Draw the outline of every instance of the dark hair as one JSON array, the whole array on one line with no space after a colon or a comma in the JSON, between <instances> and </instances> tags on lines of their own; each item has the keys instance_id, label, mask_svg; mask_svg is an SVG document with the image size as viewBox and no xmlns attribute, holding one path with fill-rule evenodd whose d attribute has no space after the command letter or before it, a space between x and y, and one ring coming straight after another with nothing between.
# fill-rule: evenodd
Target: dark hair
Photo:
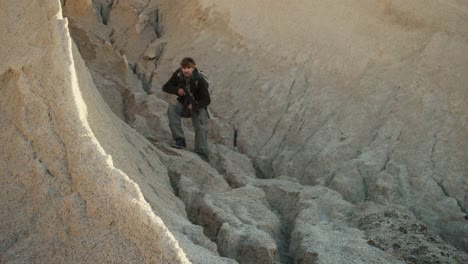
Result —
<instances>
[{"instance_id":1,"label":"dark hair","mask_svg":"<svg viewBox=\"0 0 468 264\"><path fill-rule=\"evenodd\" d=\"M183 58L180 64L182 66L194 67L196 64L193 58L188 57L184 57L186 58Z\"/></svg>"}]
</instances>

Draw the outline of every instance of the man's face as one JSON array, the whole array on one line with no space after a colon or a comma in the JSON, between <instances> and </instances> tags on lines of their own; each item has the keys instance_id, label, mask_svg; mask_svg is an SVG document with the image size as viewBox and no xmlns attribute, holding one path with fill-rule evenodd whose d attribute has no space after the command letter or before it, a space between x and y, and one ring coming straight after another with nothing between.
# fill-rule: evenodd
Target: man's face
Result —
<instances>
[{"instance_id":1,"label":"man's face","mask_svg":"<svg viewBox=\"0 0 468 264\"><path fill-rule=\"evenodd\" d=\"M187 77L191 76L192 72L193 74L194 68L193 66L187 66L183 65L185 66L181 66L182 72L185 77Z\"/></svg>"}]
</instances>

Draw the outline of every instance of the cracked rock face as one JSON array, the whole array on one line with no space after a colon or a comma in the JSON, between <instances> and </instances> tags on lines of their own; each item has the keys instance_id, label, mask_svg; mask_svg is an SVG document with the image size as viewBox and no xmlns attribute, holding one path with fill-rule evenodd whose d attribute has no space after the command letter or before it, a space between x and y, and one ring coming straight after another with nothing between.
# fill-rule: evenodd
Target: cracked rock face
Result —
<instances>
[{"instance_id":1,"label":"cracked rock face","mask_svg":"<svg viewBox=\"0 0 468 264\"><path fill-rule=\"evenodd\" d=\"M408 208L432 230L460 249L466 250L468 233L467 223L468 171L467 84L468 57L466 3L462 1L413 1L409 3L401 1L356 1L325 3L318 1L301 1L294 3L264 3L239 0L235 6L229 1L202 0L201 9L192 42L184 46L166 47L168 59L193 49L212 79L214 90L213 109L238 131L238 149L252 157L258 176L265 178L276 178L285 175L296 178L303 184L329 187L341 193L346 200L355 203L370 201L384 205L395 204Z\"/></svg>"},{"instance_id":2,"label":"cracked rock face","mask_svg":"<svg viewBox=\"0 0 468 264\"><path fill-rule=\"evenodd\" d=\"M48 262L217 263L467 263L468 224L466 212L468 187L467 104L468 36L467 5L461 1L367 1L328 2L314 1L280 2L209 0L190 1L144 0L115 0L17 1L13 4L0 0L2 44L0 70L0 191L0 263ZM184 56L192 56L209 76L211 97L209 129L211 159L209 165L192 152L194 131L189 121L184 121L189 149L176 150L169 147L170 133L165 110L175 99L161 92L161 87Z\"/></svg>"}]
</instances>

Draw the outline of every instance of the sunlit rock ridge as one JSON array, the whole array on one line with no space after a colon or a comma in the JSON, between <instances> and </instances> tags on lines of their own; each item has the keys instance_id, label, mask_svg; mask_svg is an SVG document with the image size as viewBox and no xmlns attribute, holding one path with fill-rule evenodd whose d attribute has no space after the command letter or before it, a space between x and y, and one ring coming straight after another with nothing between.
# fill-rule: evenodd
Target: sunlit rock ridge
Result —
<instances>
[{"instance_id":1,"label":"sunlit rock ridge","mask_svg":"<svg viewBox=\"0 0 468 264\"><path fill-rule=\"evenodd\" d=\"M127 0L0 1L1 36L0 87L0 263L436 263L468 263L468 4L461 0L370 1L346 0L321 1ZM184 56L193 57L209 78L212 103L209 108L212 118L209 123L210 163L206 163L193 154L193 130L189 119L185 124L189 150L170 149L171 138L165 111L175 98L162 92L162 86Z\"/></svg>"}]
</instances>

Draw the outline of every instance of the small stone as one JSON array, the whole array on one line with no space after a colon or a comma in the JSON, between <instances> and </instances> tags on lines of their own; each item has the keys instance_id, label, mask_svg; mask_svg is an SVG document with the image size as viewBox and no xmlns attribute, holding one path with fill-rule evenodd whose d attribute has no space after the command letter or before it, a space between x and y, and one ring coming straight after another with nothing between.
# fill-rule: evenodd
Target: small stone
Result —
<instances>
[{"instance_id":1,"label":"small stone","mask_svg":"<svg viewBox=\"0 0 468 264\"><path fill-rule=\"evenodd\" d=\"M394 250L397 250L401 248L401 247L398 243L394 243L392 246Z\"/></svg>"},{"instance_id":2,"label":"small stone","mask_svg":"<svg viewBox=\"0 0 468 264\"><path fill-rule=\"evenodd\" d=\"M401 227L400 226L399 231L405 234L407 234L407 230L403 227Z\"/></svg>"},{"instance_id":3,"label":"small stone","mask_svg":"<svg viewBox=\"0 0 468 264\"><path fill-rule=\"evenodd\" d=\"M367 243L368 244L374 247L379 248L379 245L373 240L368 240Z\"/></svg>"},{"instance_id":4,"label":"small stone","mask_svg":"<svg viewBox=\"0 0 468 264\"><path fill-rule=\"evenodd\" d=\"M424 232L428 231L427 230L427 226L426 226L422 224L421 223L419 231Z\"/></svg>"}]
</instances>

